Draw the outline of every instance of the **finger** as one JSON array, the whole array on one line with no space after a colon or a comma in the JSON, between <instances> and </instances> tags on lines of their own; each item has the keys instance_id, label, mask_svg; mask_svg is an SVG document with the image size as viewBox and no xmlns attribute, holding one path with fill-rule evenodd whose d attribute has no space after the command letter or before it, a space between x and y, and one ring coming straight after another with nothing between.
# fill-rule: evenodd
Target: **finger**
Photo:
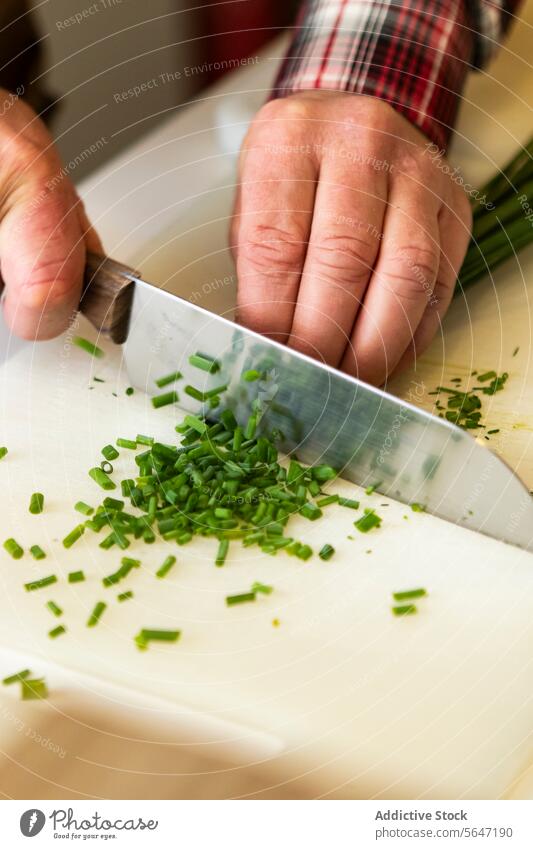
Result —
<instances>
[{"instance_id":1,"label":"finger","mask_svg":"<svg viewBox=\"0 0 533 849\"><path fill-rule=\"evenodd\" d=\"M387 174L382 171L354 166L349 169L326 161L323 165L319 180L309 243L288 345L334 366L338 365L350 336L355 318L365 293L379 249L383 223L388 185Z\"/></svg>"},{"instance_id":2,"label":"finger","mask_svg":"<svg viewBox=\"0 0 533 849\"><path fill-rule=\"evenodd\" d=\"M47 339L56 336L66 328L79 302L85 258L85 247L78 214L70 191L52 190L28 184L22 189L16 202L0 226L0 255L2 274L6 287L3 310L7 324L18 336L30 339Z\"/></svg>"},{"instance_id":3,"label":"finger","mask_svg":"<svg viewBox=\"0 0 533 849\"><path fill-rule=\"evenodd\" d=\"M419 187L414 190L412 181L400 177L393 181L385 218L383 238L379 257L348 347L342 361L342 369L378 386L382 384L395 367L411 342L433 292L439 266L440 252L438 222L438 214L441 201L430 192Z\"/></svg>"},{"instance_id":4,"label":"finger","mask_svg":"<svg viewBox=\"0 0 533 849\"><path fill-rule=\"evenodd\" d=\"M456 210L448 206L444 206L439 215L439 221L441 248L439 268L433 293L411 343L398 364L396 371L400 371L412 365L427 349L437 332L442 329L442 320L448 309L452 300L458 275L464 259L470 239L471 215L468 204L461 210Z\"/></svg>"},{"instance_id":5,"label":"finger","mask_svg":"<svg viewBox=\"0 0 533 849\"><path fill-rule=\"evenodd\" d=\"M317 168L315 161L309 155L285 154L275 157L259 148L250 150L246 154L240 191L239 207L234 226L233 248L236 258L238 283L237 302L238 320L255 331L268 335L280 341L286 341L289 334L310 232Z\"/></svg>"}]
</instances>

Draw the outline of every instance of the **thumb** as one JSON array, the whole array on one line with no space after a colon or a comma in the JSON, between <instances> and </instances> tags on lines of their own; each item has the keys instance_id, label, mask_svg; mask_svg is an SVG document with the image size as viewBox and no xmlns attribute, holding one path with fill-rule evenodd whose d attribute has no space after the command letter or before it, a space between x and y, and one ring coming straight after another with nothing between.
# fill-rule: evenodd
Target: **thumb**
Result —
<instances>
[{"instance_id":1,"label":"thumb","mask_svg":"<svg viewBox=\"0 0 533 849\"><path fill-rule=\"evenodd\" d=\"M6 289L3 306L5 319L10 329L17 335L27 339L49 339L61 333L68 325L78 305L81 292L85 259L84 237L73 189L69 186L55 188L48 183L29 181L16 189L16 196L9 199L9 210L0 224L0 266Z\"/></svg>"}]
</instances>

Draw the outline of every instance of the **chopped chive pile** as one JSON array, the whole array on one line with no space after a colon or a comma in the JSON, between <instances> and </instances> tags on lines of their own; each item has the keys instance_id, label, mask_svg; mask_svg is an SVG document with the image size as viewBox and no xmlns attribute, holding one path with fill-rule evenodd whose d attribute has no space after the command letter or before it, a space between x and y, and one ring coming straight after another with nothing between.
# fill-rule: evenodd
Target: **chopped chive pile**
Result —
<instances>
[{"instance_id":1,"label":"chopped chive pile","mask_svg":"<svg viewBox=\"0 0 533 849\"><path fill-rule=\"evenodd\" d=\"M41 493L33 493L30 499L29 512L33 514L39 514L43 512L44 506L44 495Z\"/></svg>"},{"instance_id":2,"label":"chopped chive pile","mask_svg":"<svg viewBox=\"0 0 533 849\"><path fill-rule=\"evenodd\" d=\"M436 407L439 416L466 430L475 430L486 427L481 421L482 415L482 403L479 393L490 396L503 389L509 376L506 371L499 375L492 370L480 374L474 371L471 376L476 376L476 383L481 384L466 390L460 390L458 385L462 382L462 378L452 378L450 382L455 383L453 387L440 386L428 394L437 396ZM441 402L442 395L446 395L446 406Z\"/></svg>"},{"instance_id":3,"label":"chopped chive pile","mask_svg":"<svg viewBox=\"0 0 533 849\"><path fill-rule=\"evenodd\" d=\"M100 358L104 357L104 351L96 345L92 343L88 340L84 338L79 336L74 336L72 341L76 346L88 353L94 357Z\"/></svg>"}]
</instances>

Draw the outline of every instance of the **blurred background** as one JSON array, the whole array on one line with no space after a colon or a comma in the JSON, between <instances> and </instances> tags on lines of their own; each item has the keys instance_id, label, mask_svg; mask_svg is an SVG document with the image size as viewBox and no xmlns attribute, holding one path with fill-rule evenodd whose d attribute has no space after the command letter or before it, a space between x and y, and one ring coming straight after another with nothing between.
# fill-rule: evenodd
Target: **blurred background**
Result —
<instances>
[{"instance_id":1,"label":"blurred background","mask_svg":"<svg viewBox=\"0 0 533 849\"><path fill-rule=\"evenodd\" d=\"M94 154L77 163L73 177L77 182L125 146L153 128L155 124L193 100L201 98L203 90L221 76L240 65L254 62L254 57L262 46L290 23L296 12L299 0L232 0L216 3L180 0L89 0L3 0L0 15L0 84L12 91L22 84L27 98L48 123L65 162L105 137L104 142Z\"/></svg>"}]
</instances>

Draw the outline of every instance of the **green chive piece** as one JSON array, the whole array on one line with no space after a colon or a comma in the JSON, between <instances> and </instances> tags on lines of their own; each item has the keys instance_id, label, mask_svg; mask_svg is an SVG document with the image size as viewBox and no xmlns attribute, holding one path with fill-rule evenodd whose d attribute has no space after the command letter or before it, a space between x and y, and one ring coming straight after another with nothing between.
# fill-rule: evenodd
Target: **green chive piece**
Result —
<instances>
[{"instance_id":1,"label":"green chive piece","mask_svg":"<svg viewBox=\"0 0 533 849\"><path fill-rule=\"evenodd\" d=\"M156 385L160 388L162 388L181 379L184 376L178 371L174 372L160 378L155 381Z\"/></svg>"},{"instance_id":2,"label":"green chive piece","mask_svg":"<svg viewBox=\"0 0 533 849\"><path fill-rule=\"evenodd\" d=\"M255 435L257 424L257 416L253 413L249 418L244 433L246 441L247 440L253 439Z\"/></svg>"},{"instance_id":3,"label":"green chive piece","mask_svg":"<svg viewBox=\"0 0 533 849\"><path fill-rule=\"evenodd\" d=\"M116 441L117 447L125 448L133 450L137 450L137 445L136 441L131 440L122 438L118 438Z\"/></svg>"},{"instance_id":4,"label":"green chive piece","mask_svg":"<svg viewBox=\"0 0 533 849\"><path fill-rule=\"evenodd\" d=\"M154 438L152 437L141 434L136 435L136 441L137 445L139 445L152 446L154 442Z\"/></svg>"},{"instance_id":5,"label":"green chive piece","mask_svg":"<svg viewBox=\"0 0 533 849\"><path fill-rule=\"evenodd\" d=\"M184 423L190 428L196 431L201 435L205 433L207 429L206 423L200 420L197 416L191 415L186 415L184 418Z\"/></svg>"},{"instance_id":6,"label":"green chive piece","mask_svg":"<svg viewBox=\"0 0 533 849\"><path fill-rule=\"evenodd\" d=\"M43 512L44 506L44 495L41 493L33 493L30 499L29 512L33 514L39 514Z\"/></svg>"},{"instance_id":7,"label":"green chive piece","mask_svg":"<svg viewBox=\"0 0 533 849\"><path fill-rule=\"evenodd\" d=\"M395 601L402 601L419 598L426 597L427 593L426 589L422 588L418 588L410 590L395 592L392 594Z\"/></svg>"},{"instance_id":8,"label":"green chive piece","mask_svg":"<svg viewBox=\"0 0 533 849\"><path fill-rule=\"evenodd\" d=\"M247 382L253 382L258 380L262 378L263 373L254 369L251 369L244 371L242 375L242 379Z\"/></svg>"},{"instance_id":9,"label":"green chive piece","mask_svg":"<svg viewBox=\"0 0 533 849\"><path fill-rule=\"evenodd\" d=\"M336 550L329 544L325 544L319 552L319 556L322 560L327 561L332 557Z\"/></svg>"},{"instance_id":10,"label":"green chive piece","mask_svg":"<svg viewBox=\"0 0 533 849\"><path fill-rule=\"evenodd\" d=\"M116 488L116 484L109 478L107 473L102 469L98 467L94 467L89 471L89 475L102 489L107 490L112 490Z\"/></svg>"},{"instance_id":11,"label":"green chive piece","mask_svg":"<svg viewBox=\"0 0 533 849\"><path fill-rule=\"evenodd\" d=\"M117 599L119 602L123 602L130 599L134 597L134 593L130 590L131 591L126 591L117 595Z\"/></svg>"},{"instance_id":12,"label":"green chive piece","mask_svg":"<svg viewBox=\"0 0 533 849\"><path fill-rule=\"evenodd\" d=\"M73 344L77 346L94 357L103 358L104 356L104 351L96 345L92 343L88 340L84 338L79 336L75 336L72 340Z\"/></svg>"},{"instance_id":13,"label":"green chive piece","mask_svg":"<svg viewBox=\"0 0 533 849\"><path fill-rule=\"evenodd\" d=\"M98 602L95 606L87 621L87 627L93 627L97 625L101 617L107 606L106 602Z\"/></svg>"},{"instance_id":14,"label":"green chive piece","mask_svg":"<svg viewBox=\"0 0 533 849\"><path fill-rule=\"evenodd\" d=\"M84 524L78 524L63 540L63 546L68 549L82 536L85 530Z\"/></svg>"},{"instance_id":15,"label":"green chive piece","mask_svg":"<svg viewBox=\"0 0 533 849\"><path fill-rule=\"evenodd\" d=\"M34 545L30 547L30 552L34 558L34 559L39 560L46 558L46 554L43 550L39 545Z\"/></svg>"},{"instance_id":16,"label":"green chive piece","mask_svg":"<svg viewBox=\"0 0 533 849\"><path fill-rule=\"evenodd\" d=\"M339 505L352 509L359 509L360 504L359 501L346 498L339 497L338 501Z\"/></svg>"},{"instance_id":17,"label":"green chive piece","mask_svg":"<svg viewBox=\"0 0 533 849\"><path fill-rule=\"evenodd\" d=\"M218 546L217 554L215 562L216 566L220 567L224 565L226 557L228 552L229 546L229 539L221 539Z\"/></svg>"},{"instance_id":18,"label":"green chive piece","mask_svg":"<svg viewBox=\"0 0 533 849\"><path fill-rule=\"evenodd\" d=\"M211 374L217 373L220 369L220 365L217 360L199 352L190 356L189 357L189 364Z\"/></svg>"},{"instance_id":19,"label":"green chive piece","mask_svg":"<svg viewBox=\"0 0 533 849\"><path fill-rule=\"evenodd\" d=\"M75 583L82 582L86 580L84 572L81 570L68 573L68 583Z\"/></svg>"},{"instance_id":20,"label":"green chive piece","mask_svg":"<svg viewBox=\"0 0 533 849\"><path fill-rule=\"evenodd\" d=\"M328 495L316 501L317 507L321 508L329 505L335 503L339 503L339 496L335 494L331 494L333 495Z\"/></svg>"},{"instance_id":21,"label":"green chive piece","mask_svg":"<svg viewBox=\"0 0 533 849\"><path fill-rule=\"evenodd\" d=\"M11 675L3 679L2 682L3 685L9 685L23 680L28 678L31 674L31 670L27 669L20 670L21 671Z\"/></svg>"},{"instance_id":22,"label":"green chive piece","mask_svg":"<svg viewBox=\"0 0 533 849\"><path fill-rule=\"evenodd\" d=\"M374 528L379 528L382 520L373 510L364 511L364 515L354 522L356 529L363 533L367 533Z\"/></svg>"},{"instance_id":23,"label":"green chive piece","mask_svg":"<svg viewBox=\"0 0 533 849\"><path fill-rule=\"evenodd\" d=\"M417 613L417 607L413 604L394 606L392 608L393 615L400 617L406 615L411 615Z\"/></svg>"},{"instance_id":24,"label":"green chive piece","mask_svg":"<svg viewBox=\"0 0 533 849\"><path fill-rule=\"evenodd\" d=\"M51 585L57 582L57 575L51 575L41 579L35 580L24 584L26 591L33 591L41 589Z\"/></svg>"},{"instance_id":25,"label":"green chive piece","mask_svg":"<svg viewBox=\"0 0 533 849\"><path fill-rule=\"evenodd\" d=\"M21 696L22 700L33 700L46 699L48 696L48 690L44 678L38 679L32 679L26 678L21 681Z\"/></svg>"},{"instance_id":26,"label":"green chive piece","mask_svg":"<svg viewBox=\"0 0 533 849\"><path fill-rule=\"evenodd\" d=\"M272 593L274 588L272 586L264 584L260 582L254 582L250 590L254 593L260 593L268 595Z\"/></svg>"},{"instance_id":27,"label":"green chive piece","mask_svg":"<svg viewBox=\"0 0 533 849\"><path fill-rule=\"evenodd\" d=\"M64 625L61 625L57 626L48 632L48 636L53 639L54 639L63 634L66 633L66 629Z\"/></svg>"},{"instance_id":28,"label":"green chive piece","mask_svg":"<svg viewBox=\"0 0 533 849\"><path fill-rule=\"evenodd\" d=\"M181 631L177 630L142 629L141 629L134 639L137 645L140 650L147 650L149 642L153 641L166 642L174 642L178 641L181 635Z\"/></svg>"},{"instance_id":29,"label":"green chive piece","mask_svg":"<svg viewBox=\"0 0 533 849\"><path fill-rule=\"evenodd\" d=\"M324 482L335 479L338 475L337 471L330 466L326 465L317 465L310 469L313 479L320 482Z\"/></svg>"},{"instance_id":30,"label":"green chive piece","mask_svg":"<svg viewBox=\"0 0 533 849\"><path fill-rule=\"evenodd\" d=\"M0 447L0 460L2 459L7 455L8 451L7 447L3 446L4 447Z\"/></svg>"},{"instance_id":31,"label":"green chive piece","mask_svg":"<svg viewBox=\"0 0 533 849\"><path fill-rule=\"evenodd\" d=\"M163 393L163 394L151 397L152 406L157 409L165 406L177 403L179 399L178 393L174 391Z\"/></svg>"},{"instance_id":32,"label":"green chive piece","mask_svg":"<svg viewBox=\"0 0 533 849\"><path fill-rule=\"evenodd\" d=\"M410 505L412 511L415 512L420 513L425 512L425 506L419 503L415 502Z\"/></svg>"},{"instance_id":33,"label":"green chive piece","mask_svg":"<svg viewBox=\"0 0 533 849\"><path fill-rule=\"evenodd\" d=\"M255 601L256 597L256 593L252 591L234 595L226 596L226 602L227 606L231 606L242 603Z\"/></svg>"},{"instance_id":34,"label":"green chive piece","mask_svg":"<svg viewBox=\"0 0 533 849\"><path fill-rule=\"evenodd\" d=\"M318 519L323 515L322 512L318 506L309 502L302 505L298 511L301 515L310 520L314 521Z\"/></svg>"},{"instance_id":35,"label":"green chive piece","mask_svg":"<svg viewBox=\"0 0 533 849\"><path fill-rule=\"evenodd\" d=\"M50 610L53 615L57 617L61 616L63 614L63 610L53 601L51 600L46 603L46 607Z\"/></svg>"},{"instance_id":36,"label":"green chive piece","mask_svg":"<svg viewBox=\"0 0 533 849\"><path fill-rule=\"evenodd\" d=\"M128 396L130 396L134 394L134 388L130 386L126 388L125 393Z\"/></svg>"},{"instance_id":37,"label":"green chive piece","mask_svg":"<svg viewBox=\"0 0 533 849\"><path fill-rule=\"evenodd\" d=\"M203 402L206 400L205 394L201 391L194 387L190 385L186 385L184 390L186 394L187 394L194 399Z\"/></svg>"},{"instance_id":38,"label":"green chive piece","mask_svg":"<svg viewBox=\"0 0 533 849\"><path fill-rule=\"evenodd\" d=\"M101 448L101 452L105 459L109 461L113 460L119 457L119 453L113 445L109 444Z\"/></svg>"},{"instance_id":39,"label":"green chive piece","mask_svg":"<svg viewBox=\"0 0 533 849\"><path fill-rule=\"evenodd\" d=\"M164 561L160 568L157 570L156 575L158 578L162 578L166 576L176 562L176 557L170 554Z\"/></svg>"},{"instance_id":40,"label":"green chive piece","mask_svg":"<svg viewBox=\"0 0 533 849\"><path fill-rule=\"evenodd\" d=\"M497 375L495 371L489 371L477 376L477 378L476 378L478 382L486 382L490 380L492 380L497 377Z\"/></svg>"},{"instance_id":41,"label":"green chive piece","mask_svg":"<svg viewBox=\"0 0 533 849\"><path fill-rule=\"evenodd\" d=\"M126 556L121 558L121 565L125 568L133 569L134 568L140 568L141 564L141 560L131 558Z\"/></svg>"},{"instance_id":42,"label":"green chive piece","mask_svg":"<svg viewBox=\"0 0 533 849\"><path fill-rule=\"evenodd\" d=\"M3 544L4 549L15 559L19 559L23 557L24 551L14 538L8 538Z\"/></svg>"},{"instance_id":43,"label":"green chive piece","mask_svg":"<svg viewBox=\"0 0 533 849\"><path fill-rule=\"evenodd\" d=\"M94 508L82 501L78 501L74 506L75 510L84 515L89 516L94 513Z\"/></svg>"}]
</instances>

